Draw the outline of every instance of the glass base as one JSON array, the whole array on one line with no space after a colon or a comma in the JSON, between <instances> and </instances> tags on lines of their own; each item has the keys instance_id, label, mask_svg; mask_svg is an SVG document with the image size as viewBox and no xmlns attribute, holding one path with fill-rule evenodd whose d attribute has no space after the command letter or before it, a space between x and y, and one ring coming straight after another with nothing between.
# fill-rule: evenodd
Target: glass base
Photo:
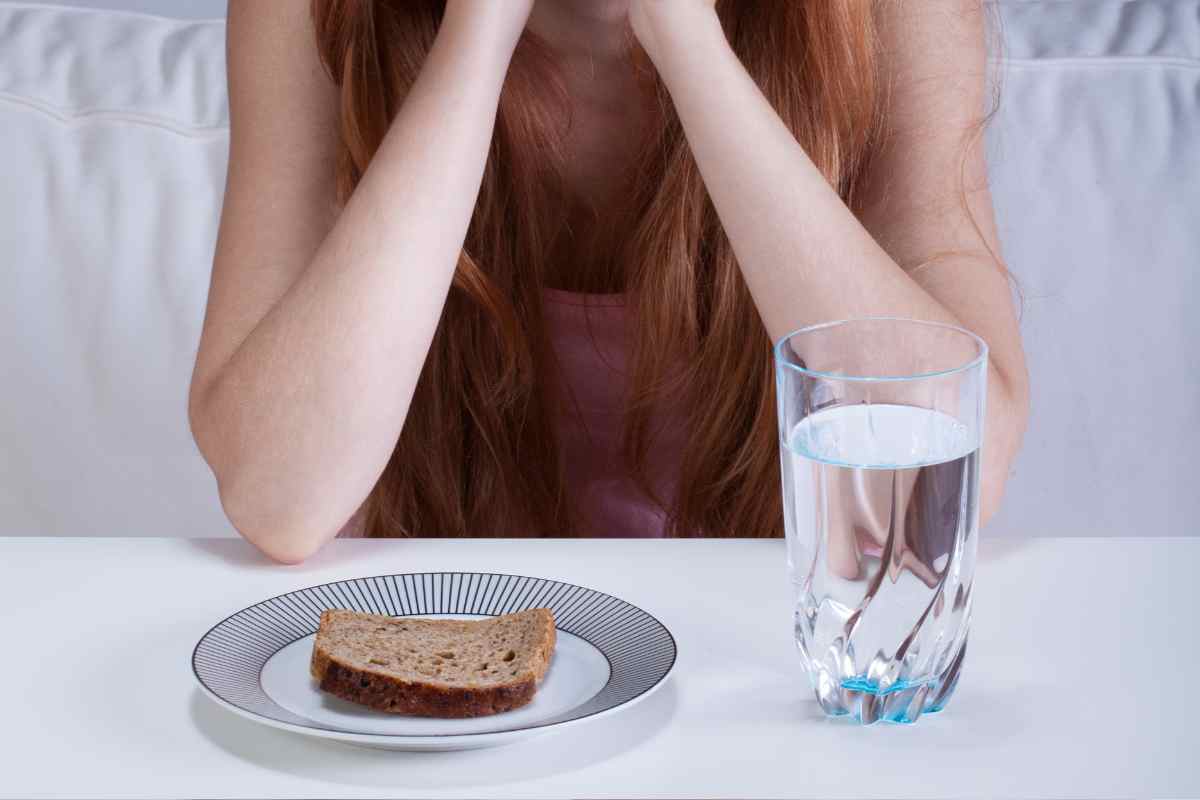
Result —
<instances>
[{"instance_id":1,"label":"glass base","mask_svg":"<svg viewBox=\"0 0 1200 800\"><path fill-rule=\"evenodd\" d=\"M957 685L966 649L965 643L946 671L941 675L929 680L919 682L899 681L886 687L864 676L854 676L838 680L826 673L820 673L814 682L816 699L824 712L830 717L851 717L857 722L870 725L880 721L910 724L915 722L924 714L935 713L945 708Z\"/></svg>"}]
</instances>

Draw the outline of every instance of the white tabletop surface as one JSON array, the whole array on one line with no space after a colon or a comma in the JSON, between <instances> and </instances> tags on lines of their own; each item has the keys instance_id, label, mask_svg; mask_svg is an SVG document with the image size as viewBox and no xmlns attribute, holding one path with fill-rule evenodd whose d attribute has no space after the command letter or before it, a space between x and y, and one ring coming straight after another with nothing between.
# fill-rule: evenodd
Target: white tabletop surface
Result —
<instances>
[{"instance_id":1,"label":"white tabletop surface","mask_svg":"<svg viewBox=\"0 0 1200 800\"><path fill-rule=\"evenodd\" d=\"M821 718L802 673L791 637L783 545L778 541L601 541L597 540L337 541L303 567L274 567L237 540L0 538L0 698L0 796L9 797L828 797L1200 797L1200 624L1200 539L1046 539L983 544L970 651L961 685L947 710L910 726L860 726ZM565 580L613 593L647 609L673 630L680 651L676 671L660 691L625 712L502 748L462 753L414 754L377 751L313 740L241 719L200 694L188 661L195 642L211 625L233 611L283 591L341 578L436 569L511 572Z\"/></svg>"}]
</instances>

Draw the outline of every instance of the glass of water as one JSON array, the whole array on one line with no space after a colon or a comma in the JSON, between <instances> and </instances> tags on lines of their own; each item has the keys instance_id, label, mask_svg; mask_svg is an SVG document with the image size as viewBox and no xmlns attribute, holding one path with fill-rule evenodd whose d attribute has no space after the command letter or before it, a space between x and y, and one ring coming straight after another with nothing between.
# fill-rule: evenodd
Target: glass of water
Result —
<instances>
[{"instance_id":1,"label":"glass of water","mask_svg":"<svg viewBox=\"0 0 1200 800\"><path fill-rule=\"evenodd\" d=\"M901 319L869 318L811 326L785 337L775 347L777 391L788 564L793 590L795 639L820 706L829 716L849 715L865 724L882 720L913 722L923 713L942 710L956 687L966 649L979 520L980 455L985 413L987 346L978 336L955 326Z\"/></svg>"}]
</instances>

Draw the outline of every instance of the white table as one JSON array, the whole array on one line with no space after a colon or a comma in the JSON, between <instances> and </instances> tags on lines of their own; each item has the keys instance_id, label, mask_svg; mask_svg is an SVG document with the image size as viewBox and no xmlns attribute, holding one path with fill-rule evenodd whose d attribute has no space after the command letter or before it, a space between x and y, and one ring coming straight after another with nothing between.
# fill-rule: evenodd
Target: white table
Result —
<instances>
[{"instance_id":1,"label":"white table","mask_svg":"<svg viewBox=\"0 0 1200 800\"><path fill-rule=\"evenodd\" d=\"M819 717L792 645L782 542L774 541L600 541L594 540L338 541L300 568L270 566L246 544L233 540L0 538L0 692L0 795L7 797L479 797L951 796L1200 797L1200 625L1200 539L1044 539L983 545L972 640L962 684L947 710L910 726L859 727ZM657 615L674 633L680 650L676 672L660 691L626 712L496 750L443 754L390 753L321 742L254 724L216 706L195 687L188 657L195 642L217 619L268 596L328 580L380 573L436 570L512 571L566 580L617 594Z\"/></svg>"}]
</instances>

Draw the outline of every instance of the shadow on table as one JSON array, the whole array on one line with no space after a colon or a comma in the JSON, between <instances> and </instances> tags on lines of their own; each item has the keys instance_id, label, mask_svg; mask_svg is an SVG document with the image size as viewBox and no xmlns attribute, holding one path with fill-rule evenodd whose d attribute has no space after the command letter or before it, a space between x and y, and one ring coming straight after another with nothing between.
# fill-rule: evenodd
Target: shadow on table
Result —
<instances>
[{"instance_id":1,"label":"shadow on table","mask_svg":"<svg viewBox=\"0 0 1200 800\"><path fill-rule=\"evenodd\" d=\"M190 539L186 540L190 548L197 551L203 556L210 560L218 560L233 566L244 567L264 567L271 566L272 562L264 555L245 541L239 538Z\"/></svg>"},{"instance_id":2,"label":"shadow on table","mask_svg":"<svg viewBox=\"0 0 1200 800\"><path fill-rule=\"evenodd\" d=\"M319 551L300 565L285 565L276 563L263 554L252 545L240 538L204 538L185 540L191 548L206 559L221 561L231 566L249 569L263 569L286 570L301 572L329 565L336 557L328 547Z\"/></svg>"},{"instance_id":3,"label":"shadow on table","mask_svg":"<svg viewBox=\"0 0 1200 800\"><path fill-rule=\"evenodd\" d=\"M200 538L184 540L189 546L204 558L221 561L231 566L247 569L260 569L265 568L294 571L300 573L316 568L327 566L339 557L332 552L331 548L323 548L302 564L292 566L276 564L242 538ZM984 538L980 544L980 561L986 563L1005 560L1023 553L1039 541L1034 538L998 536Z\"/></svg>"},{"instance_id":4,"label":"shadow on table","mask_svg":"<svg viewBox=\"0 0 1200 800\"><path fill-rule=\"evenodd\" d=\"M979 563L989 563L1003 561L1026 552L1036 546L1039 540L1031 537L1005 536L983 537L979 544Z\"/></svg>"},{"instance_id":5,"label":"shadow on table","mask_svg":"<svg viewBox=\"0 0 1200 800\"><path fill-rule=\"evenodd\" d=\"M377 750L303 736L252 722L221 708L196 689L192 694L189 715L201 734L224 751L250 764L281 773L332 782L373 787L437 788L487 786L524 781L579 770L636 749L655 737L674 717L679 699L674 682L669 680L657 692L627 710L600 719L495 748L443 753L420 753Z\"/></svg>"},{"instance_id":6,"label":"shadow on table","mask_svg":"<svg viewBox=\"0 0 1200 800\"><path fill-rule=\"evenodd\" d=\"M929 753L929 748L936 747L939 752L990 750L1017 739L1029 731L1030 723L1039 713L1038 702L1042 696L1022 687L961 687L944 711L922 716L914 725L881 722L866 727L849 717L829 717L824 714L815 699L804 699L795 705L796 721L832 736L844 736L851 740L886 743L893 753L903 753L911 748L914 758Z\"/></svg>"},{"instance_id":7,"label":"shadow on table","mask_svg":"<svg viewBox=\"0 0 1200 800\"><path fill-rule=\"evenodd\" d=\"M706 710L706 723L718 728L734 729L751 719L765 730L790 730L798 739L827 737L847 741L847 746L874 741L901 752L910 747L915 758L934 745L940 750L974 750L992 748L1017 739L1028 731L1031 720L1038 718L1046 691L1011 678L999 686L993 676L972 674L970 656L962 684L944 711L923 717L912 725L882 722L872 726L864 726L849 717L832 718L825 715L813 696L807 680L798 670L794 673L765 670L743 672L745 680L728 680Z\"/></svg>"}]
</instances>

